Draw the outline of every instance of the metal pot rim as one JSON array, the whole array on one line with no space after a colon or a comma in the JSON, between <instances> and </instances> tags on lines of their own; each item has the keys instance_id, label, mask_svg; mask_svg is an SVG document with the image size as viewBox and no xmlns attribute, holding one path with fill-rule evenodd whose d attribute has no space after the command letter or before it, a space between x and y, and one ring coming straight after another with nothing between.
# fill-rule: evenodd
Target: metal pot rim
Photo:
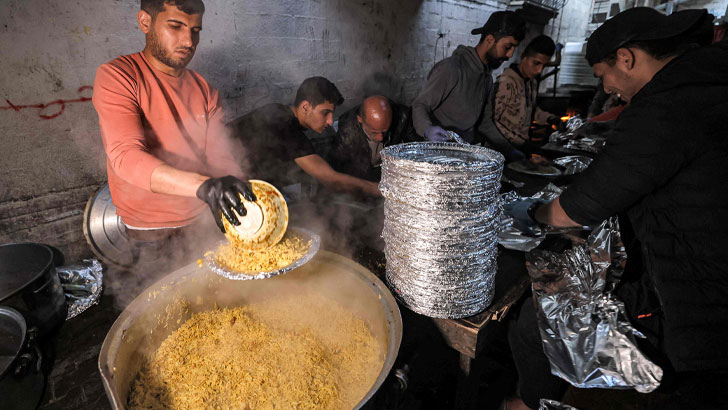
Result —
<instances>
[{"instance_id":1,"label":"metal pot rim","mask_svg":"<svg viewBox=\"0 0 728 410\"><path fill-rule=\"evenodd\" d=\"M0 250L9 247L27 247L29 246L41 248L48 253L48 260L39 271L26 281L24 284L4 295L0 294L0 302L7 300L20 293L30 285L49 271L54 268L54 257L52 249L45 244L30 242L25 242L23 243L12 243L0 245Z\"/></svg>"},{"instance_id":2,"label":"metal pot rim","mask_svg":"<svg viewBox=\"0 0 728 410\"><path fill-rule=\"evenodd\" d=\"M187 267L183 267L165 276L143 291L126 307L116 320L106 335L98 357L98 366L107 396L113 409L126 409L126 404L114 387L114 376L115 368L113 362L110 358L117 356L124 335L134 322L146 309L147 294L173 287L189 278ZM383 309L389 328L387 339L387 352L381 371L369 390L354 409L359 409L371 399L384 382L394 365L400 346L402 335L402 321L398 305L393 296L385 284L369 270L349 259L334 253L326 251L319 251L315 258L325 258L330 260L334 263L343 262L357 268L352 269L351 274L356 276L368 286L379 292L380 298L379 302Z\"/></svg>"}]
</instances>

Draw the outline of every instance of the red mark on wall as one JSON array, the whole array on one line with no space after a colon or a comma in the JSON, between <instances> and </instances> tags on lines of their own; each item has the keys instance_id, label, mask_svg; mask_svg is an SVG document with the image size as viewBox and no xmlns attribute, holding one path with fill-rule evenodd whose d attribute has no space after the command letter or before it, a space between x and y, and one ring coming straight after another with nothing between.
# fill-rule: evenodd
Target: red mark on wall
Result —
<instances>
[{"instance_id":1,"label":"red mark on wall","mask_svg":"<svg viewBox=\"0 0 728 410\"><path fill-rule=\"evenodd\" d=\"M60 99L46 103L25 105L19 105L13 104L9 99L4 99L8 106L0 106L0 109L5 110L13 110L17 112L23 109L32 108L39 109L38 114L39 117L46 120L55 118L61 115L64 111L67 104L77 103L90 101L92 97L87 97L83 95L85 91L93 91L93 86L82 86L77 91L79 98L73 99Z\"/></svg>"}]
</instances>

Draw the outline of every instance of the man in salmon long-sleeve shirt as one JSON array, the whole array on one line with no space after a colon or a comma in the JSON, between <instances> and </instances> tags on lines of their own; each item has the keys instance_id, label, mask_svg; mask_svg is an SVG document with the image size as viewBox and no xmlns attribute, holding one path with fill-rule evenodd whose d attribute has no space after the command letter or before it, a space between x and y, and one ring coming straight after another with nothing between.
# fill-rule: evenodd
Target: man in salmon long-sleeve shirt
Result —
<instances>
[{"instance_id":1,"label":"man in salmon long-sleeve shirt","mask_svg":"<svg viewBox=\"0 0 728 410\"><path fill-rule=\"evenodd\" d=\"M119 57L104 64L97 71L94 87L93 103L98 113L102 138L107 155L107 173L112 200L132 239L145 241L162 239L197 221L207 202L220 229L224 231L220 213L235 225L239 224L232 211L244 216L246 212L237 194L249 200L256 200L248 183L243 181L239 162L234 159L235 145L227 136L219 93L197 73L185 68L192 58L199 40L204 6L201 0L142 0L137 19L140 29L146 36L146 46L142 52Z\"/></svg>"}]
</instances>

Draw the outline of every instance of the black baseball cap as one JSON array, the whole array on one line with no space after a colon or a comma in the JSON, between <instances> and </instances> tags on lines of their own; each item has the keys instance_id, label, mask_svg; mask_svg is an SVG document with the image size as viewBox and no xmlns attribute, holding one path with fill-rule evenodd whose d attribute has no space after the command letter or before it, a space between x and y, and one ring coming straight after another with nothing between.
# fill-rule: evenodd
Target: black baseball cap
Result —
<instances>
[{"instance_id":1,"label":"black baseball cap","mask_svg":"<svg viewBox=\"0 0 728 410\"><path fill-rule=\"evenodd\" d=\"M521 41L525 37L526 25L525 21L523 18L513 11L499 11L491 14L489 18L483 26L472 30L471 35L488 34L499 34L507 36L513 36L516 40Z\"/></svg>"},{"instance_id":2,"label":"black baseball cap","mask_svg":"<svg viewBox=\"0 0 728 410\"><path fill-rule=\"evenodd\" d=\"M693 9L680 11L665 16L653 8L645 7L635 7L621 12L605 22L590 36L587 43L586 58L591 66L601 61L610 54L629 42L667 39L691 32L694 29L711 23L713 17L704 9Z\"/></svg>"}]
</instances>

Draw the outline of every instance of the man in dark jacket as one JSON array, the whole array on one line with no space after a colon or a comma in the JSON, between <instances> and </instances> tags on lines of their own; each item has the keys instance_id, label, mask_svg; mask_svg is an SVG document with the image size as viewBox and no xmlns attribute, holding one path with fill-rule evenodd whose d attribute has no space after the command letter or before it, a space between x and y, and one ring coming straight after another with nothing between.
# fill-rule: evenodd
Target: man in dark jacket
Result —
<instances>
[{"instance_id":1,"label":"man in dark jacket","mask_svg":"<svg viewBox=\"0 0 728 410\"><path fill-rule=\"evenodd\" d=\"M493 121L493 102L491 96L493 85L492 71L513 56L513 52L525 35L526 26L522 18L512 11L500 11L492 14L483 27L472 30L472 35L481 34L480 42L474 47L459 45L452 56L437 63L428 75L426 85L413 102L412 106L414 126L418 134L431 141L445 141L450 139L447 131L457 132L465 141L472 143L483 143L503 153L508 160L522 159L525 155L515 148L501 133Z\"/></svg>"},{"instance_id":2,"label":"man in dark jacket","mask_svg":"<svg viewBox=\"0 0 728 410\"><path fill-rule=\"evenodd\" d=\"M414 130L411 117L411 111L409 107L395 103L383 96L369 96L360 104L340 116L338 123L338 130L335 137L330 160L333 168L340 172L371 181L379 182L381 175L381 150L385 147L402 143L421 140Z\"/></svg>"},{"instance_id":3,"label":"man in dark jacket","mask_svg":"<svg viewBox=\"0 0 728 410\"><path fill-rule=\"evenodd\" d=\"M650 8L633 8L620 13L597 29L588 40L586 57L608 93L617 94L629 104L617 119L604 150L561 196L549 204L530 206L526 201L510 210L511 215L526 220L533 215L537 221L554 226L594 225L616 213L632 229L634 240L627 244L628 262L617 293L625 303L631 323L649 337L644 351L666 371L662 384L668 391L673 380L670 406L677 408L728 408L728 399L723 390L728 384L728 273L725 256L728 245L725 229L728 225L728 192L723 185L728 179L728 140L725 129L728 114L728 45L698 46L710 43L712 17L704 10L685 10L665 16ZM528 372L536 368L549 369L542 356L529 358L522 378L539 377ZM545 398L553 391L533 395Z\"/></svg>"}]
</instances>

